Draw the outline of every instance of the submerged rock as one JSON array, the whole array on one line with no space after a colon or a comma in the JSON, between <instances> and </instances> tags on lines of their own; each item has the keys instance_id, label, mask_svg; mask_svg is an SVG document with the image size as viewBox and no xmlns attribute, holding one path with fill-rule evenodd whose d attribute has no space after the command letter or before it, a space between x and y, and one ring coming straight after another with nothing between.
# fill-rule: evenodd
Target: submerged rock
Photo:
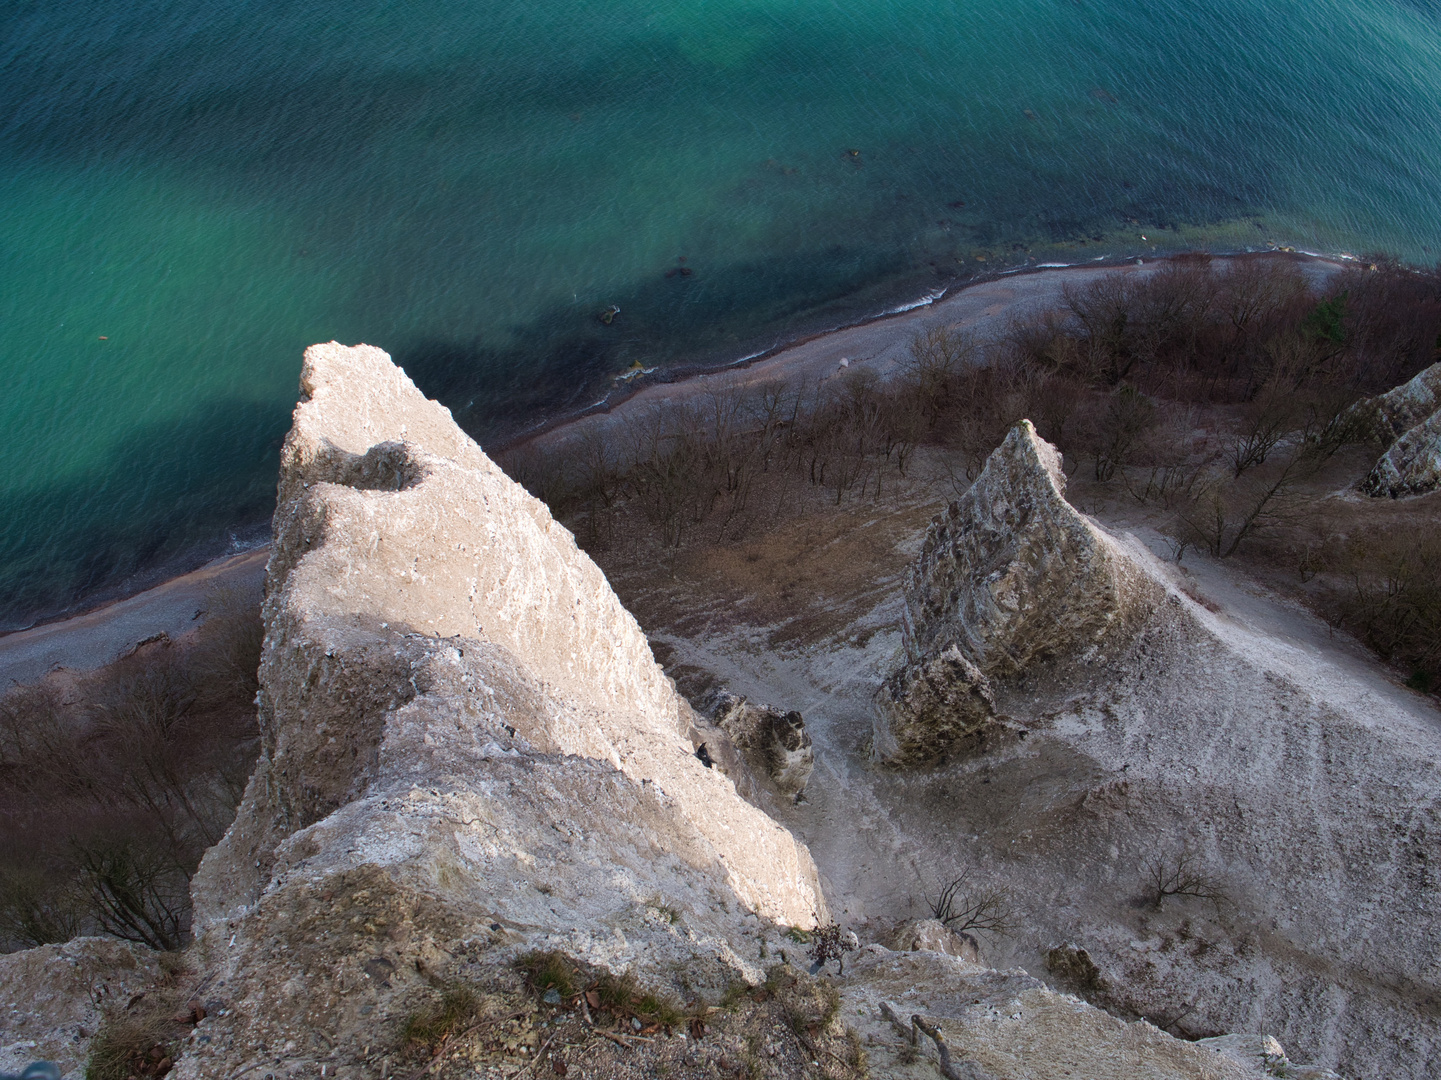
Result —
<instances>
[{"instance_id":1,"label":"submerged rock","mask_svg":"<svg viewBox=\"0 0 1441 1080\"><path fill-rule=\"evenodd\" d=\"M914 764L940 757L958 740L986 725L995 716L995 684L1015 679L1032 664L1061 655L1082 654L1138 622L1162 595L1158 587L1134 566L1115 541L1066 502L1059 453L1037 435L1029 421L1021 421L991 456L971 489L931 524L922 552L907 578L902 661L886 680L880 693L873 747L878 758L899 764Z\"/></svg>"},{"instance_id":2,"label":"submerged rock","mask_svg":"<svg viewBox=\"0 0 1441 1080\"><path fill-rule=\"evenodd\" d=\"M1427 419L1413 427L1400 437L1379 460L1363 482L1363 489L1368 495L1398 498L1429 493L1441 487L1441 408Z\"/></svg>"}]
</instances>

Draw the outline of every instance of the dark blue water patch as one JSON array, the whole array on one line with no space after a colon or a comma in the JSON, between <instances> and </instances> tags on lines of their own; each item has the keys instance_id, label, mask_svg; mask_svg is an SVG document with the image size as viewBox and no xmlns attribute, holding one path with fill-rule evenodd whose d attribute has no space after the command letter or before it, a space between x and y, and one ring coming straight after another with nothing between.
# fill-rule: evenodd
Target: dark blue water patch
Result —
<instances>
[{"instance_id":1,"label":"dark blue water patch","mask_svg":"<svg viewBox=\"0 0 1441 1080\"><path fill-rule=\"evenodd\" d=\"M1441 21L1441 0L1392 0L1401 8L1411 10L1435 20Z\"/></svg>"},{"instance_id":2,"label":"dark blue water patch","mask_svg":"<svg viewBox=\"0 0 1441 1080\"><path fill-rule=\"evenodd\" d=\"M244 401L217 401L184 421L143 427L118 448L105 467L45 488L0 499L0 632L21 628L112 596L133 593L166 576L196 567L234 544L264 538L274 506L280 444L288 422L287 411Z\"/></svg>"},{"instance_id":3,"label":"dark blue water patch","mask_svg":"<svg viewBox=\"0 0 1441 1080\"><path fill-rule=\"evenodd\" d=\"M25 194L0 207L1 243L46 250L14 265L0 360L33 378L29 417L60 416L52 443L86 453L33 452L29 463L121 456L125 469L101 467L82 484L13 479L44 470L11 457L9 508L29 514L1 546L0 588L56 604L173 559L185 543L212 544L257 507L251 433L200 454L212 477L182 462L183 491L129 448L166 430L145 423L159 409L205 417L212 397L242 391L269 402L249 415L268 439L283 425L303 344L333 338L385 346L484 443L597 398L630 363L682 367L720 362L872 311L1011 256L1060 244L1059 261L1140 250L1186 226L1255 219L1254 240L1347 235L1417 255L1433 242L1435 147L1441 145L1434 0L1351 0L1323 9L1242 2L911 0L765 8L738 0L670 5L499 0L484 5L196 0L80 0L63 6L23 0L0 9L0 181ZM88 402L56 383L83 379L97 336L118 332L132 362L165 375L108 380ZM84 418L106 408L138 427L117 451ZM51 586L18 585L26 573L57 575ZM226 368L224 379L190 378L192 368ZM595 316L613 304L623 311L608 327ZM1272 214L1302 235L1269 232Z\"/></svg>"},{"instance_id":4,"label":"dark blue water patch","mask_svg":"<svg viewBox=\"0 0 1441 1080\"><path fill-rule=\"evenodd\" d=\"M570 309L555 311L513 331L515 344L499 349L479 341L428 339L401 345L392 354L423 392L449 407L462 428L484 445L495 445L544 419L579 410L611 392L615 374L636 363L646 366L708 366L872 312L858 295L866 285L897 276L908 265L902 253L835 249L787 258L775 257L728 266L672 264L628 292L614 294L611 305L619 309L608 324L600 318L606 307L578 314Z\"/></svg>"}]
</instances>

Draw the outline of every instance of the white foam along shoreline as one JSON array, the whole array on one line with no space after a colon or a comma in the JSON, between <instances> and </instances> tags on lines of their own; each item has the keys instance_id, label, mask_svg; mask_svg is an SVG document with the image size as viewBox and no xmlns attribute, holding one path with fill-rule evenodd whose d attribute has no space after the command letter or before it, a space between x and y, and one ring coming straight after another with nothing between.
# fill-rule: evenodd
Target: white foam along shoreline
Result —
<instances>
[{"instance_id":1,"label":"white foam along shoreline","mask_svg":"<svg viewBox=\"0 0 1441 1080\"><path fill-rule=\"evenodd\" d=\"M770 368L785 357L820 342L893 320L906 318L954 302L972 292L1003 281L1044 276L1042 272L1108 272L1163 265L1181 252L1150 256L1104 254L1079 261L1032 264L991 271L983 277L932 290L914 299L862 316L854 320L795 337L716 365L686 369L682 364L680 377L661 382L646 382L629 373L617 377L610 392L582 410L544 419L490 449L498 453L555 437L572 426L625 407L636 398L655 396L662 391L668 397L687 392L682 388L722 372ZM1270 254L1297 256L1322 262L1355 261L1355 256L1342 253L1330 255L1281 246L1207 253L1217 259L1260 257Z\"/></svg>"}]
</instances>

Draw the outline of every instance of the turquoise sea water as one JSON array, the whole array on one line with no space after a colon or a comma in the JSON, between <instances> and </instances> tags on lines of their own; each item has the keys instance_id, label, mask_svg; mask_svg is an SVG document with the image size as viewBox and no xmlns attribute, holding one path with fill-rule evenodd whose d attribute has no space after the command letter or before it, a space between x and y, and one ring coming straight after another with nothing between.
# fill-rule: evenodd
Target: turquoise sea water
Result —
<instances>
[{"instance_id":1,"label":"turquoise sea water","mask_svg":"<svg viewBox=\"0 0 1441 1080\"><path fill-rule=\"evenodd\" d=\"M751 0L233 1L193 0L11 2L0 13L0 543L0 628L219 548L266 518L303 346L331 338L382 345L486 443L540 414L588 404L628 364L718 362L986 269L1205 245L1227 249L1277 242L1328 251L1385 249L1427 263L1441 244L1441 3L1429 0ZM596 314L614 303L622 313L607 327Z\"/></svg>"}]
</instances>

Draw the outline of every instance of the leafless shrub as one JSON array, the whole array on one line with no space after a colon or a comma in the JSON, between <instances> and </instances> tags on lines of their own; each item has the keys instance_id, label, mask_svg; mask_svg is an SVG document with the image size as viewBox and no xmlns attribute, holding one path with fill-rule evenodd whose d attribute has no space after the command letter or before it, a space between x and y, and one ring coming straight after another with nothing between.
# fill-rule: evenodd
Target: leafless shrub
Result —
<instances>
[{"instance_id":1,"label":"leafless shrub","mask_svg":"<svg viewBox=\"0 0 1441 1080\"><path fill-rule=\"evenodd\" d=\"M158 947L178 947L189 929L188 879L206 848L220 838L233 815L256 752L253 662L258 659L258 614L249 601L220 596L194 645L158 641L70 685L63 696L54 683L14 688L0 698L0 807L14 835L26 838L0 852L0 945L16 947L93 932L111 933Z\"/></svg>"},{"instance_id":2,"label":"leafless shrub","mask_svg":"<svg viewBox=\"0 0 1441 1080\"><path fill-rule=\"evenodd\" d=\"M21 798L30 799L63 795L82 795L93 788L92 762L78 752L82 725L72 710L66 708L61 692L51 684L19 686L0 697L0 762L5 768L5 782Z\"/></svg>"},{"instance_id":3,"label":"leafless shrub","mask_svg":"<svg viewBox=\"0 0 1441 1080\"><path fill-rule=\"evenodd\" d=\"M968 370L957 380L955 394L958 405L946 419L945 445L961 452L967 477L974 480L991 453L1019 420L1027 417L1044 377L1003 360Z\"/></svg>"},{"instance_id":4,"label":"leafless shrub","mask_svg":"<svg viewBox=\"0 0 1441 1080\"><path fill-rule=\"evenodd\" d=\"M132 840L98 838L75 844L75 862L80 874L81 885L88 895L93 915L106 933L163 951L177 950L183 943L189 926L188 869L163 850L148 849Z\"/></svg>"},{"instance_id":5,"label":"leafless shrub","mask_svg":"<svg viewBox=\"0 0 1441 1080\"><path fill-rule=\"evenodd\" d=\"M1131 275L1118 272L1102 275L1082 285L1067 284L1063 289L1063 301L1080 328L1080 340L1084 348L1082 368L1089 379L1105 386L1114 386L1127 377L1135 365L1150 357L1155 346L1150 328L1137 318L1139 282Z\"/></svg>"},{"instance_id":6,"label":"leafless shrub","mask_svg":"<svg viewBox=\"0 0 1441 1080\"><path fill-rule=\"evenodd\" d=\"M84 898L77 893L73 883L64 877L47 873L39 867L13 867L0 876L0 938L26 948L67 941L81 933L85 920Z\"/></svg>"},{"instance_id":7,"label":"leafless shrub","mask_svg":"<svg viewBox=\"0 0 1441 1080\"><path fill-rule=\"evenodd\" d=\"M541 500L558 516L565 514L573 500L574 486L569 467L569 446L557 451L530 444L524 444L499 454L497 461L511 479L522 485L531 495Z\"/></svg>"},{"instance_id":8,"label":"leafless shrub","mask_svg":"<svg viewBox=\"0 0 1441 1080\"><path fill-rule=\"evenodd\" d=\"M1219 905L1225 898L1224 890L1218 882L1204 870L1200 857L1187 848L1177 853L1152 857L1145 865L1145 898L1153 908L1159 909L1167 897L1185 897L1205 899Z\"/></svg>"},{"instance_id":9,"label":"leafless shrub","mask_svg":"<svg viewBox=\"0 0 1441 1080\"><path fill-rule=\"evenodd\" d=\"M1158 420L1138 434L1115 473L1130 494L1140 503L1157 502L1168 509L1189 498L1198 484L1206 482L1213 473L1220 457L1220 447L1215 433L1202 426L1194 408L1162 403L1157 410Z\"/></svg>"},{"instance_id":10,"label":"leafless shrub","mask_svg":"<svg viewBox=\"0 0 1441 1080\"><path fill-rule=\"evenodd\" d=\"M1347 298L1344 327L1351 376L1362 393L1382 392L1402 382L1441 358L1441 267L1428 271L1406 266L1389 256L1372 254L1336 277L1330 287Z\"/></svg>"},{"instance_id":11,"label":"leafless shrub","mask_svg":"<svg viewBox=\"0 0 1441 1080\"><path fill-rule=\"evenodd\" d=\"M197 645L187 660L190 680L196 691L209 705L227 700L252 701L259 687L258 671L264 634L261 612L261 595L259 587L244 588L228 585L221 585L209 591L203 602L204 620Z\"/></svg>"},{"instance_id":12,"label":"leafless shrub","mask_svg":"<svg viewBox=\"0 0 1441 1080\"><path fill-rule=\"evenodd\" d=\"M1227 451L1233 477L1239 477L1250 468L1264 463L1273 450L1298 426L1298 407L1294 386L1286 385L1281 379L1273 378L1267 382L1255 396L1241 407L1240 423Z\"/></svg>"},{"instance_id":13,"label":"leafless shrub","mask_svg":"<svg viewBox=\"0 0 1441 1080\"><path fill-rule=\"evenodd\" d=\"M1133 452L1158 423L1158 411L1154 402L1131 385L1120 385L1102 402L1096 402L1083 423L1078 445L1093 461L1095 480L1102 482L1109 481L1119 469L1123 469L1132 462Z\"/></svg>"},{"instance_id":14,"label":"leafless shrub","mask_svg":"<svg viewBox=\"0 0 1441 1080\"><path fill-rule=\"evenodd\" d=\"M1441 690L1441 536L1423 522L1400 529L1371 529L1349 542L1337 560L1346 584L1330 594L1325 604L1333 621L1350 628L1381 656L1410 670L1407 684L1422 691Z\"/></svg>"},{"instance_id":15,"label":"leafless shrub","mask_svg":"<svg viewBox=\"0 0 1441 1080\"><path fill-rule=\"evenodd\" d=\"M936 420L950 407L957 378L968 368L976 365L980 355L980 346L972 335L949 327L935 326L913 336L908 354L901 364L903 390L930 427L935 425Z\"/></svg>"},{"instance_id":16,"label":"leafless shrub","mask_svg":"<svg viewBox=\"0 0 1441 1080\"><path fill-rule=\"evenodd\" d=\"M632 467L629 487L646 520L657 530L663 547L679 547L687 529L692 522L698 487L700 461L698 439L694 427L678 409L656 409L629 424Z\"/></svg>"},{"instance_id":17,"label":"leafless shrub","mask_svg":"<svg viewBox=\"0 0 1441 1080\"><path fill-rule=\"evenodd\" d=\"M934 917L956 933L976 930L1008 935L1015 930L1015 913L1013 899L1007 889L978 885L969 870L954 877L940 887L934 898L927 896L924 901Z\"/></svg>"},{"instance_id":18,"label":"leafless shrub","mask_svg":"<svg viewBox=\"0 0 1441 1080\"><path fill-rule=\"evenodd\" d=\"M1242 259L1230 261L1225 272L1220 277L1219 313L1231 330L1231 346L1240 348L1275 322L1279 316L1307 294L1307 286L1298 269L1290 262L1271 260Z\"/></svg>"},{"instance_id":19,"label":"leafless shrub","mask_svg":"<svg viewBox=\"0 0 1441 1080\"><path fill-rule=\"evenodd\" d=\"M1202 548L1215 558L1226 558L1235 554L1243 542L1293 519L1299 510L1296 496L1300 483L1314 472L1318 462L1310 447L1303 443L1294 446L1284 459L1240 477L1216 474L1207 481L1193 485L1187 498L1176 503L1176 523L1180 536L1186 543Z\"/></svg>"},{"instance_id":20,"label":"leafless shrub","mask_svg":"<svg viewBox=\"0 0 1441 1080\"><path fill-rule=\"evenodd\" d=\"M1061 311L1041 310L1012 318L999 344L999 353L1007 360L1020 366L1052 374L1075 376L1081 371L1081 362L1084 352L1074 324Z\"/></svg>"}]
</instances>

